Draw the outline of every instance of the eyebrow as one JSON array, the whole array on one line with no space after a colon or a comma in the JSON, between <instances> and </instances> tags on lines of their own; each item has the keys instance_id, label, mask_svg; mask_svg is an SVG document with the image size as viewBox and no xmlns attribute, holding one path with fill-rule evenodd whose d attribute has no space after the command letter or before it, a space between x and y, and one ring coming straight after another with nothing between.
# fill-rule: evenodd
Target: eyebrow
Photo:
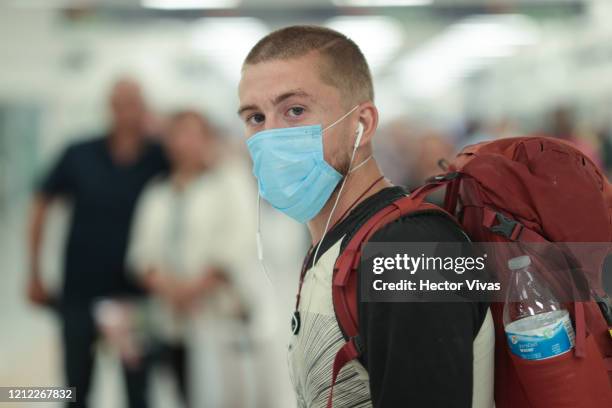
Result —
<instances>
[{"instance_id":1,"label":"eyebrow","mask_svg":"<svg viewBox=\"0 0 612 408\"><path fill-rule=\"evenodd\" d=\"M275 97L272 101L273 105L277 105L285 100L295 96L309 98L307 99L312 99L312 96L303 90L301 89L294 89ZM254 105L245 105L240 107L237 113L239 116L244 112L250 110L256 110L258 106Z\"/></svg>"},{"instance_id":2,"label":"eyebrow","mask_svg":"<svg viewBox=\"0 0 612 408\"><path fill-rule=\"evenodd\" d=\"M311 95L308 94L308 93L301 89L294 89L296 90L291 90L280 95L275 98L274 97L273 104L275 105L279 104L285 100L295 96L309 98L307 99L311 99Z\"/></svg>"},{"instance_id":3,"label":"eyebrow","mask_svg":"<svg viewBox=\"0 0 612 408\"><path fill-rule=\"evenodd\" d=\"M237 116L241 116L243 112L250 110L256 110L258 106L254 105L242 105L237 112Z\"/></svg>"}]
</instances>

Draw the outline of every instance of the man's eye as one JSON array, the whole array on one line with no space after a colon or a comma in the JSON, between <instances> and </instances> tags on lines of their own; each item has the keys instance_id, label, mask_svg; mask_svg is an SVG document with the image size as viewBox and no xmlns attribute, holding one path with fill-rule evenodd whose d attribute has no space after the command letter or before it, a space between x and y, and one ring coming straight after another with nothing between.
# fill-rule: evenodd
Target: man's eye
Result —
<instances>
[{"instance_id":1,"label":"man's eye","mask_svg":"<svg viewBox=\"0 0 612 408\"><path fill-rule=\"evenodd\" d=\"M265 116L262 114L254 114L247 117L247 123L254 125L258 125L264 122Z\"/></svg>"},{"instance_id":2,"label":"man's eye","mask_svg":"<svg viewBox=\"0 0 612 408\"><path fill-rule=\"evenodd\" d=\"M302 107L297 106L289 109L288 112L289 116L296 117L300 116L304 113L305 109Z\"/></svg>"}]
</instances>

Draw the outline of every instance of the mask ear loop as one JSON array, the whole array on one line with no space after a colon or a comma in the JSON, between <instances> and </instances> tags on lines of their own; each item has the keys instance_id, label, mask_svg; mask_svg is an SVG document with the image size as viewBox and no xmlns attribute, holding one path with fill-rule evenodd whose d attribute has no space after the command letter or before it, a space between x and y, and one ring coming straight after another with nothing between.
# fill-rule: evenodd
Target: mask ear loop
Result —
<instances>
[{"instance_id":1,"label":"mask ear loop","mask_svg":"<svg viewBox=\"0 0 612 408\"><path fill-rule=\"evenodd\" d=\"M371 155L359 164L350 170L349 174L354 172L367 163L373 156Z\"/></svg>"},{"instance_id":2,"label":"mask ear loop","mask_svg":"<svg viewBox=\"0 0 612 408\"><path fill-rule=\"evenodd\" d=\"M357 130L358 134L354 145L349 164L349 169L346 176L343 179L342 183L335 201L327 220L325 225L324 232L316 248L313 258L313 262L312 266L316 264L318 252L327 232L332 218L337 206L347 179L349 174L354 170L351 167L357 150L360 142L363 135L364 129L363 124L360 122ZM372 157L368 158L364 162L360 163L358 167L360 167ZM350 113L355 110L357 106L349 112ZM326 130L327 129L332 126L330 125Z\"/></svg>"},{"instance_id":3,"label":"mask ear loop","mask_svg":"<svg viewBox=\"0 0 612 408\"><path fill-rule=\"evenodd\" d=\"M356 110L359 106L359 105L360 104L356 105L350 110L338 119L331 124L324 128L323 131L324 132L328 130L344 119Z\"/></svg>"},{"instance_id":4,"label":"mask ear loop","mask_svg":"<svg viewBox=\"0 0 612 408\"><path fill-rule=\"evenodd\" d=\"M271 276L266 266L264 259L264 254L262 237L261 230L261 196L258 192L257 205L257 229L256 234L257 254L260 265L263 271L266 276L269 283L274 286Z\"/></svg>"}]
</instances>

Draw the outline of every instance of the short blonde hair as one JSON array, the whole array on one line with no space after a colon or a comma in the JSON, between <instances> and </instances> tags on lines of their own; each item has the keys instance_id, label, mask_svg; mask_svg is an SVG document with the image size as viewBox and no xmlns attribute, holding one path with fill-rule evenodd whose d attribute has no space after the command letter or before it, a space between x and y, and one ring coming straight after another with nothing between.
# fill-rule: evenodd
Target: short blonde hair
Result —
<instances>
[{"instance_id":1,"label":"short blonde hair","mask_svg":"<svg viewBox=\"0 0 612 408\"><path fill-rule=\"evenodd\" d=\"M251 50L244 61L244 65L252 65L278 59L283 60L301 57L316 50L323 58L323 63L320 69L321 79L326 83L339 89L342 95L348 97L351 103L357 103L374 100L372 77L366 59L357 45L342 33L324 27L304 25L297 25L280 29L269 34L260 40Z\"/></svg>"}]
</instances>

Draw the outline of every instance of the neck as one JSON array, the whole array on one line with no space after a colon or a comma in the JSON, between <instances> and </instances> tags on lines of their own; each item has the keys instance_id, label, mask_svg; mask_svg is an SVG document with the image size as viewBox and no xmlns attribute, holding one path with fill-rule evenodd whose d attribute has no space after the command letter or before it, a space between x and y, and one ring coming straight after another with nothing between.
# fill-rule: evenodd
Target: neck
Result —
<instances>
[{"instance_id":1,"label":"neck","mask_svg":"<svg viewBox=\"0 0 612 408\"><path fill-rule=\"evenodd\" d=\"M199 176L203 172L204 168L199 168L184 166L186 167L180 167L175 169L172 173L171 179L176 188L180 190L184 188L193 180Z\"/></svg>"},{"instance_id":2,"label":"neck","mask_svg":"<svg viewBox=\"0 0 612 408\"><path fill-rule=\"evenodd\" d=\"M375 194L384 188L393 186L388 180L384 179L376 182L383 175L373 157L368 163L347 176L345 184L335 209L329 222L328 231L335 225L349 208L354 208L360 203L369 197ZM341 182L321 211L308 223L313 245L319 242L325 232L325 228L340 191ZM370 186L372 186L367 193L363 194Z\"/></svg>"},{"instance_id":3,"label":"neck","mask_svg":"<svg viewBox=\"0 0 612 408\"><path fill-rule=\"evenodd\" d=\"M142 147L142 143L141 136L131 131L127 131L118 129L111 134L109 141L110 151L112 156L117 162L122 163L130 162L136 159L138 156Z\"/></svg>"}]
</instances>

